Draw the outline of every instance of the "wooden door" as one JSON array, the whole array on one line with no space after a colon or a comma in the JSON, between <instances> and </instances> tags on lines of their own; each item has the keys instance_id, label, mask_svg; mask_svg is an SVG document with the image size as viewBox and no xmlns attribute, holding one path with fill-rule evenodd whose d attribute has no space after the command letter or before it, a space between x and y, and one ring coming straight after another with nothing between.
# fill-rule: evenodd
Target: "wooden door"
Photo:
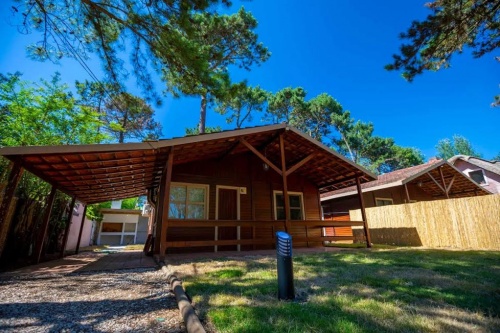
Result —
<instances>
[{"instance_id":1,"label":"wooden door","mask_svg":"<svg viewBox=\"0 0 500 333\"><path fill-rule=\"evenodd\" d=\"M218 188L218 220L229 220L234 221L238 220L238 192L236 189ZM237 227L218 227L218 240L237 240ZM237 250L237 245L230 245L228 246L218 246L218 251L230 251Z\"/></svg>"}]
</instances>

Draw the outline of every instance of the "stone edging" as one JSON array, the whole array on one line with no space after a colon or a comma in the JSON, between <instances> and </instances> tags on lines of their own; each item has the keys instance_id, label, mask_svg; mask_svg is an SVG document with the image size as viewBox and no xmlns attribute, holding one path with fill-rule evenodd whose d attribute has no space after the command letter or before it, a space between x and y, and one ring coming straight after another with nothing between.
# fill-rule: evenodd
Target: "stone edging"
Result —
<instances>
[{"instance_id":1,"label":"stone edging","mask_svg":"<svg viewBox=\"0 0 500 333\"><path fill-rule=\"evenodd\" d=\"M161 271L167 276L167 280L171 287L175 295L178 305L179 310L182 317L188 333L206 333L206 332L200 321L183 288L181 280L177 278L173 271L163 262L157 262L160 267Z\"/></svg>"}]
</instances>

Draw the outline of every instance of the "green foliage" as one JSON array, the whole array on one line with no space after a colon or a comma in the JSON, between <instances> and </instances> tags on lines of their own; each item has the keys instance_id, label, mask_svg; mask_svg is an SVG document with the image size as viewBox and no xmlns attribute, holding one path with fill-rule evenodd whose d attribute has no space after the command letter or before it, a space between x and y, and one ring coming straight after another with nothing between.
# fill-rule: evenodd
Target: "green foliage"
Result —
<instances>
[{"instance_id":1,"label":"green foliage","mask_svg":"<svg viewBox=\"0 0 500 333\"><path fill-rule=\"evenodd\" d=\"M424 21L413 21L407 32L401 34L400 38L407 41L400 48L400 55L393 55L393 63L385 66L386 70L403 70L402 76L408 81L412 81L414 77L428 70L436 71L440 69L450 67L451 56L455 53L461 53L465 47L473 48L473 57L478 58L497 49L500 45L500 3L496 0L465 1L461 0L437 0L426 4L432 12ZM500 95L496 95L492 106L500 106ZM500 61L499 57L495 58Z\"/></svg>"},{"instance_id":2,"label":"green foliage","mask_svg":"<svg viewBox=\"0 0 500 333\"><path fill-rule=\"evenodd\" d=\"M307 107L305 100L306 92L302 87L293 88L291 87L287 87L269 96L268 101L268 108L265 115L265 120L275 124L285 122L293 126L300 125L300 119L304 117Z\"/></svg>"},{"instance_id":3,"label":"green foliage","mask_svg":"<svg viewBox=\"0 0 500 333\"><path fill-rule=\"evenodd\" d=\"M427 70L436 70L449 67L452 55L456 52L461 53L465 45L472 48L474 57L480 57L487 53L491 52L500 46L500 5L498 1L494 0L464 1L460 0L438 0L425 4L433 12L423 21L414 21L406 33L401 33L401 38L410 42L401 46L401 55L394 55L394 62L385 68L389 70L395 70L404 69L403 76L410 81L417 75Z\"/></svg>"},{"instance_id":4,"label":"green foliage","mask_svg":"<svg viewBox=\"0 0 500 333\"><path fill-rule=\"evenodd\" d=\"M135 198L130 198L122 200L121 209L134 209L136 210L140 208L137 206L138 202L138 198L137 197Z\"/></svg>"},{"instance_id":5,"label":"green foliage","mask_svg":"<svg viewBox=\"0 0 500 333\"><path fill-rule=\"evenodd\" d=\"M192 128L185 128L186 136L196 135L199 135L199 127L196 127ZM205 130L205 134L221 132L222 130L223 129L219 126L215 126L217 127L206 127Z\"/></svg>"},{"instance_id":6,"label":"green foliage","mask_svg":"<svg viewBox=\"0 0 500 333\"><path fill-rule=\"evenodd\" d=\"M329 139L335 150L376 173L384 173L411 166L420 164L424 162L424 157L421 152L414 148L408 148L397 146L392 138L381 138L373 135L374 128L372 124L353 120L350 111L344 110L341 104L328 94L324 93L306 101L306 91L300 87L294 88L288 87L268 96L268 107L263 120L275 123L285 122L308 134L315 139L327 143Z\"/></svg>"},{"instance_id":7,"label":"green foliage","mask_svg":"<svg viewBox=\"0 0 500 333\"><path fill-rule=\"evenodd\" d=\"M76 81L77 90L80 96L79 103L95 110L103 124L102 128L103 132L107 133L119 143L124 143L127 139L144 140L157 140L161 135L161 123L154 121L154 111L149 104L142 99L128 93L120 92L118 87L110 83L104 84L86 81L82 82Z\"/></svg>"},{"instance_id":8,"label":"green foliage","mask_svg":"<svg viewBox=\"0 0 500 333\"><path fill-rule=\"evenodd\" d=\"M119 143L123 143L127 139L154 140L158 139L161 135L161 124L153 120L154 110L144 100L127 93L122 93L113 97L106 103L104 112L102 118L107 127L106 129Z\"/></svg>"},{"instance_id":9,"label":"green foliage","mask_svg":"<svg viewBox=\"0 0 500 333\"><path fill-rule=\"evenodd\" d=\"M57 73L48 81L42 79L38 84L22 81L20 73L0 75L0 145L10 146L70 144L99 143L108 137L98 131L101 123L93 109L77 105L76 101L69 90L68 86L60 83L60 75Z\"/></svg>"},{"instance_id":10,"label":"green foliage","mask_svg":"<svg viewBox=\"0 0 500 333\"><path fill-rule=\"evenodd\" d=\"M492 160L495 161L500 161L500 152L495 156L494 156Z\"/></svg>"},{"instance_id":11,"label":"green foliage","mask_svg":"<svg viewBox=\"0 0 500 333\"><path fill-rule=\"evenodd\" d=\"M438 157L446 160L456 155L464 155L476 157L482 157L482 155L473 148L471 143L465 137L458 135L454 135L451 140L447 138L438 141L438 144L436 145L436 149L438 152Z\"/></svg>"},{"instance_id":12,"label":"green foliage","mask_svg":"<svg viewBox=\"0 0 500 333\"><path fill-rule=\"evenodd\" d=\"M111 208L111 202L109 201L107 202L106 202L95 204L88 205L87 208L86 213L86 217L90 220L98 222L101 222L103 218L103 214L101 213L101 209L107 209Z\"/></svg>"},{"instance_id":13,"label":"green foliage","mask_svg":"<svg viewBox=\"0 0 500 333\"><path fill-rule=\"evenodd\" d=\"M255 113L263 111L267 102L268 94L265 90L261 89L260 86L252 87L247 86L246 83L239 83L232 86L225 97L221 99L216 99L216 111L222 115L227 115L226 119L227 123L235 123L236 128L240 129L245 121L250 122L252 121Z\"/></svg>"},{"instance_id":14,"label":"green foliage","mask_svg":"<svg viewBox=\"0 0 500 333\"><path fill-rule=\"evenodd\" d=\"M193 43L190 48L196 55L199 61L204 61L205 71L192 71L187 64L181 70L168 68L163 71L168 90L176 96L184 95L201 96L199 133L205 133L206 111L207 105L213 102L214 97L220 102L230 95L231 85L229 74L229 66L235 66L249 70L253 64L258 64L268 59L270 55L267 49L257 40L258 36L254 31L257 26L257 21L250 13L241 8L237 13L230 15L225 15L202 13L194 13L191 21L192 31L191 36ZM159 39L170 38L170 35L161 35Z\"/></svg>"},{"instance_id":15,"label":"green foliage","mask_svg":"<svg viewBox=\"0 0 500 333\"><path fill-rule=\"evenodd\" d=\"M153 68L159 72L165 70L182 72L186 71L198 77L206 76L209 71L207 58L200 58L197 28L193 23L195 15L214 16L211 6L221 4L229 7L229 1L225 0L139 1L133 0L100 1L88 0L76 1L60 0L46 1L16 0L20 4L12 7L19 17L19 30L24 33L38 32L41 40L27 48L32 57L38 60L49 60L57 62L62 57L74 58L82 64L89 58L91 53L97 54L100 58L105 72L110 81L121 86L129 74L124 63L124 52L129 56L132 70L138 84L149 97L157 97L151 74Z\"/></svg>"}]
</instances>

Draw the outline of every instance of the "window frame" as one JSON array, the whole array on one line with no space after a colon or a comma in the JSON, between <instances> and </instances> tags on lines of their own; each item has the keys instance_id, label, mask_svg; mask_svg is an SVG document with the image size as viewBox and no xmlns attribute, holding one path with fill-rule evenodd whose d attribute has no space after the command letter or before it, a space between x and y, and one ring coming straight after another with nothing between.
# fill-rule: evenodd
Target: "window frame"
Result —
<instances>
[{"instance_id":1,"label":"window frame","mask_svg":"<svg viewBox=\"0 0 500 333\"><path fill-rule=\"evenodd\" d=\"M393 198L381 197L375 197L375 206L378 207L382 207L392 205L394 205L394 201ZM385 204L383 205L378 205L377 202L378 200L389 201L390 201L390 204L386 205Z\"/></svg>"},{"instance_id":2,"label":"window frame","mask_svg":"<svg viewBox=\"0 0 500 333\"><path fill-rule=\"evenodd\" d=\"M301 192L287 191L290 199L290 195L296 195L300 197L300 202L301 208L300 206L301 214L301 219L299 220L290 220L293 221L301 221L305 220L304 198L303 192ZM283 191L277 190L273 190L273 201L274 219L278 221L282 221L283 220L278 220L277 215L278 206L277 205L277 194L283 195ZM290 205L289 209L291 210L292 208Z\"/></svg>"},{"instance_id":3,"label":"window frame","mask_svg":"<svg viewBox=\"0 0 500 333\"><path fill-rule=\"evenodd\" d=\"M171 182L170 187L170 193L172 193L172 187L176 186L179 187L186 187L186 201L184 202L185 206L185 210L184 212L185 218L170 217L170 205L175 201L169 200L169 207L167 207L168 211L168 219L179 220L209 220L209 204L210 186L207 184L192 183L182 182ZM189 199L188 192L189 188L202 188L205 190L204 213L204 217L200 219L188 218L188 213L187 209L189 204ZM200 204L196 202L192 204Z\"/></svg>"},{"instance_id":4,"label":"window frame","mask_svg":"<svg viewBox=\"0 0 500 333\"><path fill-rule=\"evenodd\" d=\"M485 174L484 170L479 168L480 169L469 170L467 173L470 179L477 183L478 185L482 186L486 186L488 185L488 181ZM474 180L471 175L471 173L478 172L480 171L481 172L484 180L484 183L479 183Z\"/></svg>"}]
</instances>

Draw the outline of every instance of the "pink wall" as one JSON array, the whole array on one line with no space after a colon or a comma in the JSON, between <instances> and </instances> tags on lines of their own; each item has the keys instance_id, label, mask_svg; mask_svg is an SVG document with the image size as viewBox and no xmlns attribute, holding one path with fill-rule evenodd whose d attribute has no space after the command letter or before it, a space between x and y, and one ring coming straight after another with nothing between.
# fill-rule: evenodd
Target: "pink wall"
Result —
<instances>
[{"instance_id":1,"label":"pink wall","mask_svg":"<svg viewBox=\"0 0 500 333\"><path fill-rule=\"evenodd\" d=\"M65 251L75 251L76 247L81 224L84 205L80 203L74 210L70 228L69 233L68 239ZM81 239L80 248L85 247L91 245L92 227L93 222L86 218L83 230Z\"/></svg>"},{"instance_id":2,"label":"pink wall","mask_svg":"<svg viewBox=\"0 0 500 333\"><path fill-rule=\"evenodd\" d=\"M484 173L485 179L487 181L487 185L482 185L485 189L493 193L500 193L500 175L491 172L487 170L482 169ZM468 172L471 171L480 169L480 167L463 160L459 159L455 161L454 166L468 176Z\"/></svg>"}]
</instances>

